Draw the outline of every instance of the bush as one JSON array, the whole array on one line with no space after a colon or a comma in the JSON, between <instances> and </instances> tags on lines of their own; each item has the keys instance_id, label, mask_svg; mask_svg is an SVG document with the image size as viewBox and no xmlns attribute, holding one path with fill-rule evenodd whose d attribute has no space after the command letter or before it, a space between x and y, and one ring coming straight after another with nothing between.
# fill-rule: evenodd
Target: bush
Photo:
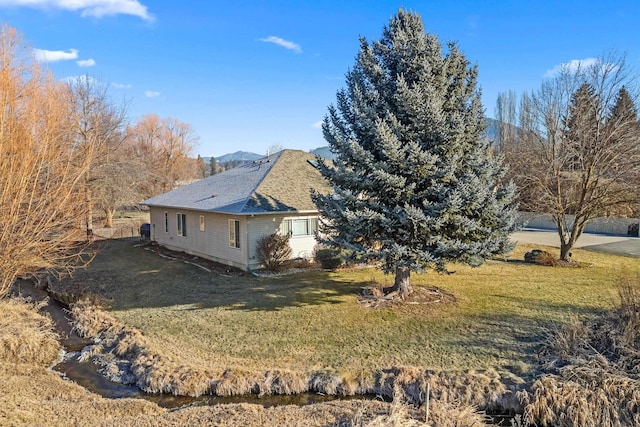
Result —
<instances>
[{"instance_id":1,"label":"bush","mask_svg":"<svg viewBox=\"0 0 640 427\"><path fill-rule=\"evenodd\" d=\"M276 232L276 233L266 236L261 237L257 242L257 256L265 269L276 272L281 270L286 262L290 259L292 252L289 244L289 240L288 236L284 236Z\"/></svg>"},{"instance_id":2,"label":"bush","mask_svg":"<svg viewBox=\"0 0 640 427\"><path fill-rule=\"evenodd\" d=\"M537 249L535 249L526 253L524 257L525 262L534 263L540 265L548 266L552 266L556 265L557 258L550 253L549 252Z\"/></svg>"},{"instance_id":3,"label":"bush","mask_svg":"<svg viewBox=\"0 0 640 427\"><path fill-rule=\"evenodd\" d=\"M328 269L333 270L346 264L346 263L339 249L331 248L322 248L316 250L314 256L315 261L320 264L323 269Z\"/></svg>"}]
</instances>

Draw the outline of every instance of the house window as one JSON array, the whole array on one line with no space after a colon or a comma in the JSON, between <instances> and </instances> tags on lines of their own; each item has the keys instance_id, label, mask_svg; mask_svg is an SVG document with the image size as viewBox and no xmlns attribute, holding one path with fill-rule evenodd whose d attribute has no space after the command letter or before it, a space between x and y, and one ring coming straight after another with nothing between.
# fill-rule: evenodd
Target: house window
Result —
<instances>
[{"instance_id":1,"label":"house window","mask_svg":"<svg viewBox=\"0 0 640 427\"><path fill-rule=\"evenodd\" d=\"M292 236L290 237L301 236L306 236L315 235L318 230L318 218L314 217L307 218L287 219L282 221L281 228L281 233L286 236Z\"/></svg>"},{"instance_id":2,"label":"house window","mask_svg":"<svg viewBox=\"0 0 640 427\"><path fill-rule=\"evenodd\" d=\"M200 225L200 231L203 232L205 231L205 219L204 215L200 215L199 217Z\"/></svg>"},{"instance_id":3,"label":"house window","mask_svg":"<svg viewBox=\"0 0 640 427\"><path fill-rule=\"evenodd\" d=\"M187 236L186 229L186 214L178 213L177 216L177 235L180 236L186 237Z\"/></svg>"},{"instance_id":4,"label":"house window","mask_svg":"<svg viewBox=\"0 0 640 427\"><path fill-rule=\"evenodd\" d=\"M237 220L229 220L229 243L230 247L240 248L240 222Z\"/></svg>"},{"instance_id":5,"label":"house window","mask_svg":"<svg viewBox=\"0 0 640 427\"><path fill-rule=\"evenodd\" d=\"M168 233L169 231L169 224L168 213L166 210L164 213L164 225L165 233Z\"/></svg>"}]
</instances>

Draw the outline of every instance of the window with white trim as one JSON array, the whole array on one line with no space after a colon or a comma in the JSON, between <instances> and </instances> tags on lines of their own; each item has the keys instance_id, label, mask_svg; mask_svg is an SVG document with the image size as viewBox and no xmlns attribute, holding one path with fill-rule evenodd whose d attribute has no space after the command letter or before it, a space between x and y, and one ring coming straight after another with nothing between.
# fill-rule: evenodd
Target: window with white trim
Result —
<instances>
[{"instance_id":1,"label":"window with white trim","mask_svg":"<svg viewBox=\"0 0 640 427\"><path fill-rule=\"evenodd\" d=\"M240 248L240 220L229 220L229 246L235 248Z\"/></svg>"},{"instance_id":2,"label":"window with white trim","mask_svg":"<svg viewBox=\"0 0 640 427\"><path fill-rule=\"evenodd\" d=\"M168 233L169 231L169 224L168 213L166 210L164 213L164 225L165 233Z\"/></svg>"},{"instance_id":3,"label":"window with white trim","mask_svg":"<svg viewBox=\"0 0 640 427\"><path fill-rule=\"evenodd\" d=\"M200 231L203 232L205 231L205 217L204 215L200 215L199 218L200 227Z\"/></svg>"},{"instance_id":4,"label":"window with white trim","mask_svg":"<svg viewBox=\"0 0 640 427\"><path fill-rule=\"evenodd\" d=\"M187 236L186 227L186 214L178 213L177 216L177 235L180 236L185 237Z\"/></svg>"},{"instance_id":5,"label":"window with white trim","mask_svg":"<svg viewBox=\"0 0 640 427\"><path fill-rule=\"evenodd\" d=\"M292 237L303 236L312 236L316 234L318 230L318 217L308 217L306 218L295 218L283 220L280 227L281 234Z\"/></svg>"}]
</instances>

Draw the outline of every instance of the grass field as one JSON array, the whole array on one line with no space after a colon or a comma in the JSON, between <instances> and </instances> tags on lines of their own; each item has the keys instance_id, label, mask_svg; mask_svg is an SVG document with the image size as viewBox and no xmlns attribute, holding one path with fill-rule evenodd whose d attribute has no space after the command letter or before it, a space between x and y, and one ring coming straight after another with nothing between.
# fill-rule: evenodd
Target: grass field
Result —
<instances>
[{"instance_id":1,"label":"grass field","mask_svg":"<svg viewBox=\"0 0 640 427\"><path fill-rule=\"evenodd\" d=\"M169 411L143 399L107 399L91 393L70 381L65 380L47 368L59 357L59 345L54 336L50 319L37 313L37 307L20 301L0 299L0 311L4 314L0 318L0 426L135 426L197 426L201 425L248 426L280 425L305 427L312 426L374 426L389 425L388 420L410 421L416 410L379 401L355 400L314 404L305 406L285 405L268 408L255 404L224 404L200 407L188 407ZM480 416L465 408L447 407L436 403L434 419L465 420L456 425L463 426L479 425ZM414 425L407 423L398 425Z\"/></svg>"},{"instance_id":2,"label":"grass field","mask_svg":"<svg viewBox=\"0 0 640 427\"><path fill-rule=\"evenodd\" d=\"M581 268L542 267L519 262L530 246L520 245L508 259L491 261L479 268L451 265L451 275L428 274L412 275L414 286L435 286L456 296L456 303L413 304L409 301L380 309L361 307L356 296L363 286L391 284L392 279L373 269L360 269L335 272L310 271L282 277L261 278L235 273L223 274L209 273L183 261L169 260L134 245L133 241L114 241L107 243L88 270L79 273L76 279L111 300L111 314L137 328L166 354L208 369L239 367L246 369L287 369L305 372L326 368L341 373L369 372L394 366L415 366L437 370L494 368L526 377L531 371L535 349L549 331L570 319L588 317L613 306L617 300L616 278L624 271L640 272L638 259L574 250L574 258L593 266Z\"/></svg>"}]
</instances>

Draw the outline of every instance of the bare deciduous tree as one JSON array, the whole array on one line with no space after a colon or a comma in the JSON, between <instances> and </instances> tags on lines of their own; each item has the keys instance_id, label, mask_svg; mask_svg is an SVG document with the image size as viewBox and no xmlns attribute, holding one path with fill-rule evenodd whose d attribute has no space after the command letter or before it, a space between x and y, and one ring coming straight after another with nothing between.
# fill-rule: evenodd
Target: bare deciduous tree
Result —
<instances>
[{"instance_id":1,"label":"bare deciduous tree","mask_svg":"<svg viewBox=\"0 0 640 427\"><path fill-rule=\"evenodd\" d=\"M144 163L148 172L147 176L146 187L143 192L146 197L152 196L173 189L177 182L181 180L200 178L202 177L194 163L189 157L198 139L197 135L191 125L184 123L172 118L162 119L153 114L145 115L135 126L127 128L128 144L135 153Z\"/></svg>"},{"instance_id":2,"label":"bare deciduous tree","mask_svg":"<svg viewBox=\"0 0 640 427\"><path fill-rule=\"evenodd\" d=\"M116 210L124 207L137 205L142 198L140 183L144 181L146 175L142 161L134 156L126 145L121 145L118 149L101 158L100 165L96 168L98 173L92 184L92 192L95 205L105 213L105 227L113 227L113 216Z\"/></svg>"},{"instance_id":3,"label":"bare deciduous tree","mask_svg":"<svg viewBox=\"0 0 640 427\"><path fill-rule=\"evenodd\" d=\"M119 190L126 192L122 181L128 178L124 175L113 173L117 170L122 169L127 165L118 165L114 163L118 160L126 160L116 153L120 150L125 135L124 130L126 107L118 106L109 98L107 86L94 78L86 75L68 82L69 89L75 110L74 119L74 147L78 152L90 165L90 173L85 176L85 202L87 206L87 215L85 219L87 236L93 233L93 206L97 204L104 209L107 217L106 226L111 226L111 220L116 199Z\"/></svg>"},{"instance_id":4,"label":"bare deciduous tree","mask_svg":"<svg viewBox=\"0 0 640 427\"><path fill-rule=\"evenodd\" d=\"M23 45L17 32L8 26L3 26L0 34L0 296L4 296L17 276L42 270L61 271L76 266L80 256L83 239L78 236L79 225L86 212L82 190L89 164L72 146L72 105L67 87L54 81L51 75L42 71L27 54L30 50Z\"/></svg>"},{"instance_id":5,"label":"bare deciduous tree","mask_svg":"<svg viewBox=\"0 0 640 427\"><path fill-rule=\"evenodd\" d=\"M640 193L637 188L640 177L640 130L634 101L637 97L634 76L622 55L611 54L579 68L564 66L555 77L545 81L537 92L522 97L517 131L501 135L501 145L511 169L511 176L519 186L522 197L521 206L532 211L548 213L553 216L560 239L560 259L569 260L571 250L583 232L590 219L615 212L618 208L632 206L640 201ZM497 108L505 108L505 103L499 104ZM509 112L502 117L512 117Z\"/></svg>"}]
</instances>

